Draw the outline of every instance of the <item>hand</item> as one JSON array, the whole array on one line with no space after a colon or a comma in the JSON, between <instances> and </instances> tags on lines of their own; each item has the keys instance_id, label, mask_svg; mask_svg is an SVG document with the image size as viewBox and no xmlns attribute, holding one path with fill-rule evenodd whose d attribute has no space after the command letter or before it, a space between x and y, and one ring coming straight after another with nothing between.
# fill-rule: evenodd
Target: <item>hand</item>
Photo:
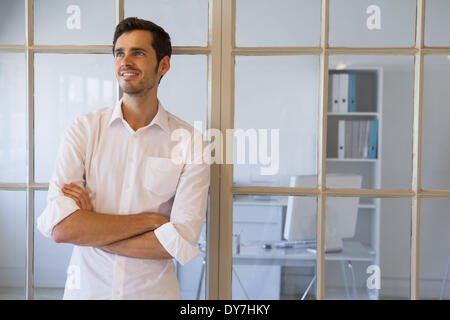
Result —
<instances>
[{"instance_id":1,"label":"hand","mask_svg":"<svg viewBox=\"0 0 450 320\"><path fill-rule=\"evenodd\" d=\"M93 207L90 200L89 195L86 190L73 183L69 184L64 184L63 188L61 189L64 195L74 200L80 208L80 209L89 211L93 211Z\"/></svg>"}]
</instances>

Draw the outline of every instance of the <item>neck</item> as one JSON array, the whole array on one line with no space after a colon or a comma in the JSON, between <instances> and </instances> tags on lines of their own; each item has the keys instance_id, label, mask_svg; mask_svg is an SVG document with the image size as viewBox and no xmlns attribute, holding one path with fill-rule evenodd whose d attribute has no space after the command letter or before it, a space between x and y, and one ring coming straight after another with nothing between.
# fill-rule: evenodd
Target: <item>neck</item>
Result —
<instances>
[{"instance_id":1,"label":"neck","mask_svg":"<svg viewBox=\"0 0 450 320\"><path fill-rule=\"evenodd\" d=\"M156 90L152 90L147 94L143 95L135 94L129 95L131 94L124 93L122 104L122 111L124 118L128 123L133 130L136 131L140 128L144 127L150 123L153 119L157 113L158 109L158 105L157 94Z\"/></svg>"}]
</instances>

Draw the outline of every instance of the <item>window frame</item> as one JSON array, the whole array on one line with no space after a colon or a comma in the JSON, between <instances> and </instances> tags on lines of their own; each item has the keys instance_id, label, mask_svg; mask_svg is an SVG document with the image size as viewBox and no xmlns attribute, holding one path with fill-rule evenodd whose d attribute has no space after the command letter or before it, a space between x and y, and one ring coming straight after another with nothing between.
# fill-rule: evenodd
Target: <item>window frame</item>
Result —
<instances>
[{"instance_id":1,"label":"window frame","mask_svg":"<svg viewBox=\"0 0 450 320\"><path fill-rule=\"evenodd\" d=\"M255 56L274 55L318 55L320 59L319 98L318 157L317 161L318 177L316 188L272 187L254 186L233 186L233 167L229 165L221 165L220 223L220 260L219 277L220 299L231 299L232 260L233 196L240 195L315 196L318 200L316 237L317 241L316 272L316 298L320 300L325 299L325 211L326 197L410 198L411 203L410 292L410 299L414 300L419 299L420 257L420 216L421 198L449 198L450 190L422 190L421 183L422 130L423 96L423 67L425 55L450 55L450 47L424 47L425 12L425 0L416 0L416 16L415 43L414 47L329 47L329 16L330 0L321 0L321 32L320 47L236 47L235 42L236 20L236 0L223 2L222 23L222 80L221 127L223 131L234 128L234 56L249 55ZM414 95L413 118L413 160L411 189L350 189L326 187L326 151L328 84L328 66L329 56L338 54L359 55L391 55L414 56Z\"/></svg>"}]
</instances>

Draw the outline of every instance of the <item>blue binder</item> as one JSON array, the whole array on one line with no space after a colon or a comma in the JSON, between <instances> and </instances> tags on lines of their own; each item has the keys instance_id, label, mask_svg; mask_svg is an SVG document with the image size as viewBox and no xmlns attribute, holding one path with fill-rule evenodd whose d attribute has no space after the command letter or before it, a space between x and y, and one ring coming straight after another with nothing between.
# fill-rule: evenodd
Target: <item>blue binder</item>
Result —
<instances>
[{"instance_id":1,"label":"blue binder","mask_svg":"<svg viewBox=\"0 0 450 320\"><path fill-rule=\"evenodd\" d=\"M356 78L355 74L348 74L348 112L356 112Z\"/></svg>"},{"instance_id":2,"label":"blue binder","mask_svg":"<svg viewBox=\"0 0 450 320\"><path fill-rule=\"evenodd\" d=\"M372 159L376 159L377 157L377 153L378 133L378 120L371 120L370 127L369 146L368 158Z\"/></svg>"}]
</instances>

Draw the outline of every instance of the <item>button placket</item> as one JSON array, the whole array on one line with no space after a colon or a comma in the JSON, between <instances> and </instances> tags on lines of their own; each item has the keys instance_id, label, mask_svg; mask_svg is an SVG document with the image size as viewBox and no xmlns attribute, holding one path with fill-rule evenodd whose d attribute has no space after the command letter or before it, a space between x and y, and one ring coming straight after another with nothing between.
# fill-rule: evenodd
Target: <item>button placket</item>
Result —
<instances>
[{"instance_id":1,"label":"button placket","mask_svg":"<svg viewBox=\"0 0 450 320\"><path fill-rule=\"evenodd\" d=\"M131 200L131 188L133 177L133 170L132 170L134 162L134 157L136 146L137 138L137 134L133 133L131 137L131 141L129 143L127 158L125 162L124 187L121 197L120 204L120 209L122 214L127 214L130 206Z\"/></svg>"},{"instance_id":2,"label":"button placket","mask_svg":"<svg viewBox=\"0 0 450 320\"><path fill-rule=\"evenodd\" d=\"M125 262L124 257L116 255L115 258L114 272L113 277L112 294L112 298L115 299L122 299L123 297L125 269Z\"/></svg>"}]
</instances>

